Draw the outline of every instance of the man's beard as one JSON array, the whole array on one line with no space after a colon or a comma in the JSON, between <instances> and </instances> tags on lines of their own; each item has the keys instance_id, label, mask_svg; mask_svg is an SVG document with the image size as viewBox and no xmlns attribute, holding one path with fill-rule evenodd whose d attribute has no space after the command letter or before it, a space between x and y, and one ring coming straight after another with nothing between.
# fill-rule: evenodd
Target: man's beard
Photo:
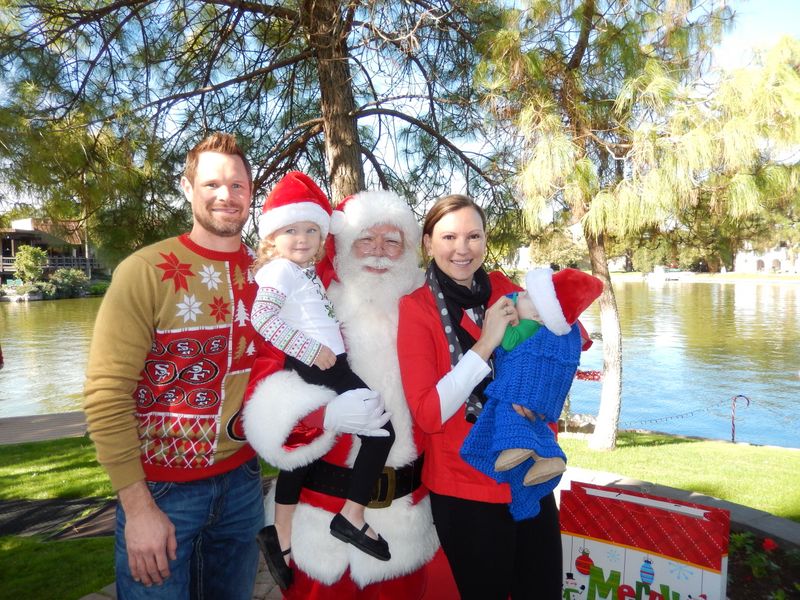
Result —
<instances>
[{"instance_id":1,"label":"man's beard","mask_svg":"<svg viewBox=\"0 0 800 600\"><path fill-rule=\"evenodd\" d=\"M209 210L193 210L194 220L202 226L206 231L220 237L228 237L239 236L246 222L247 218L246 214L241 221L231 220L224 220L215 218Z\"/></svg>"},{"instance_id":2,"label":"man's beard","mask_svg":"<svg viewBox=\"0 0 800 600\"><path fill-rule=\"evenodd\" d=\"M342 256L337 254L335 261L335 269L340 282L345 288L356 291L362 301L376 303L384 306L388 309L396 308L396 304L402 296L412 292L421 282L415 254L406 250L401 258L394 260L384 257L367 257L360 260L352 256ZM379 273L367 270L363 267L370 267L387 270Z\"/></svg>"}]
</instances>

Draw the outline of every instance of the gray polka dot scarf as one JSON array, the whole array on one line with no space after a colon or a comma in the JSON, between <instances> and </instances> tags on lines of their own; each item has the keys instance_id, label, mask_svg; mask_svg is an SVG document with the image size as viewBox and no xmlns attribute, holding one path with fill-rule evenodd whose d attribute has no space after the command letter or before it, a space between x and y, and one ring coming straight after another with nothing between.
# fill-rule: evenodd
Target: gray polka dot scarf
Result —
<instances>
[{"instance_id":1,"label":"gray polka dot scarf","mask_svg":"<svg viewBox=\"0 0 800 600\"><path fill-rule=\"evenodd\" d=\"M432 292L448 343L452 368L458 363L466 350L470 349L476 340L460 325L464 310L472 308L475 323L481 328L486 307L491 293L491 289L488 276L482 267L474 274L471 290L455 282L438 268L432 259L426 272L427 284ZM473 424L483 407L484 400L483 390L492 378L490 374L476 386L467 403L466 419Z\"/></svg>"}]
</instances>

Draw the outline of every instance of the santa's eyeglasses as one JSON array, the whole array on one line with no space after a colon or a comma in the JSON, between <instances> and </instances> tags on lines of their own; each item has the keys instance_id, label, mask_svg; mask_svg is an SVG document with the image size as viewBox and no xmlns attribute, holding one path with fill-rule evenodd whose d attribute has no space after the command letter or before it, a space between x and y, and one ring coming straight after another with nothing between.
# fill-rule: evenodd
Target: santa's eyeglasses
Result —
<instances>
[{"instance_id":1,"label":"santa's eyeglasses","mask_svg":"<svg viewBox=\"0 0 800 600\"><path fill-rule=\"evenodd\" d=\"M403 243L401 237L382 235L360 237L354 241L354 247L362 253L370 255L381 254L391 257L397 257L403 252Z\"/></svg>"}]
</instances>

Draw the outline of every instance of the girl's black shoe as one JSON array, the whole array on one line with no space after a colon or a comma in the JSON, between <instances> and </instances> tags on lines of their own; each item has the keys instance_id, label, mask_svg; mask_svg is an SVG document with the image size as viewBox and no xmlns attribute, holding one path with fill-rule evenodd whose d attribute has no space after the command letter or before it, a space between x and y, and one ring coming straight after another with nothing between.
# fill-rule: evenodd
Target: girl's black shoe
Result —
<instances>
[{"instance_id":1,"label":"girl's black shoe","mask_svg":"<svg viewBox=\"0 0 800 600\"><path fill-rule=\"evenodd\" d=\"M373 557L383 561L388 561L391 557L387 542L378 534L378 539L374 539L367 535L369 525L365 523L361 530L358 529L353 525L341 514L337 513L333 518L330 524L330 530L331 534L340 540L353 545L360 550Z\"/></svg>"},{"instance_id":2,"label":"girl's black shoe","mask_svg":"<svg viewBox=\"0 0 800 600\"><path fill-rule=\"evenodd\" d=\"M288 555L291 551L291 547L282 552L276 529L274 525L268 525L261 529L257 535L257 541L263 555L268 568L273 578L281 590L287 590L293 581L293 571L286 563L284 556Z\"/></svg>"}]
</instances>

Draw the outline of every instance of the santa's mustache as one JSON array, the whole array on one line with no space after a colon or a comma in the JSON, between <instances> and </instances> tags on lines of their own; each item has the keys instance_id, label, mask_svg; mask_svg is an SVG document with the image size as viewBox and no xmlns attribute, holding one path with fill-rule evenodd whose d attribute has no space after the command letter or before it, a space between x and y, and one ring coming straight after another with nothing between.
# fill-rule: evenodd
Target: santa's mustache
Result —
<instances>
[{"instance_id":1,"label":"santa's mustache","mask_svg":"<svg viewBox=\"0 0 800 600\"><path fill-rule=\"evenodd\" d=\"M365 257L359 261L360 265L376 269L389 270L394 264L392 260L386 257Z\"/></svg>"}]
</instances>

